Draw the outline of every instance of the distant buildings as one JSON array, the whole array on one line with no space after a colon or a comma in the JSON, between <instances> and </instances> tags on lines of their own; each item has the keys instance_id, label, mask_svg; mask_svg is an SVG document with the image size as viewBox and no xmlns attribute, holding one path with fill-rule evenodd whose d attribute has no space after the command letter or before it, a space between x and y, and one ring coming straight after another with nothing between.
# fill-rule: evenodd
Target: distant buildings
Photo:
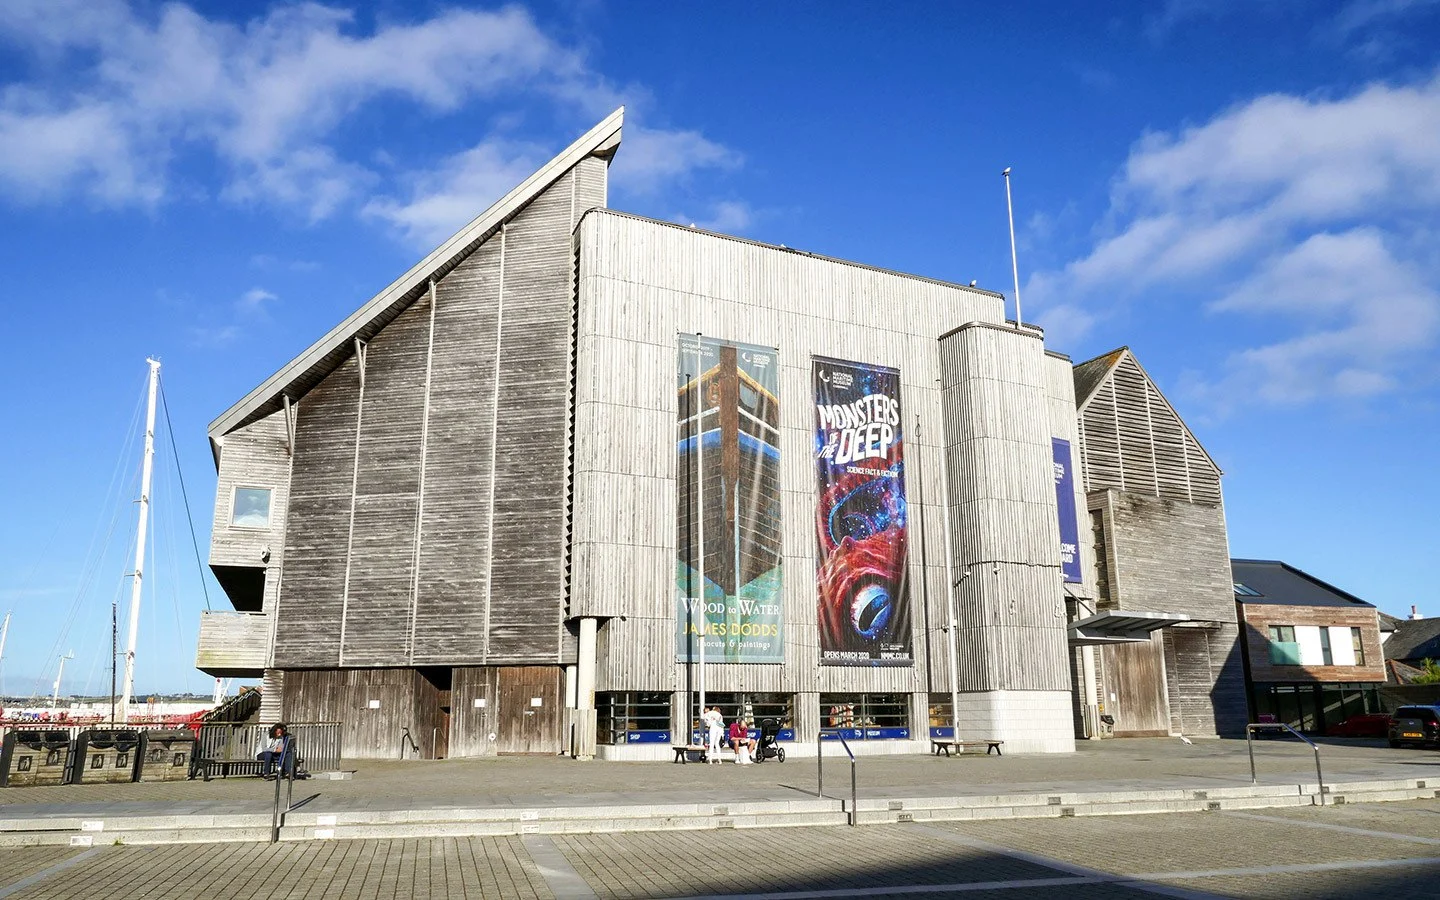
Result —
<instances>
[{"instance_id":1,"label":"distant buildings","mask_svg":"<svg viewBox=\"0 0 1440 900\"><path fill-rule=\"evenodd\" d=\"M1272 560L1233 559L1232 566L1234 596L1243 627L1242 638L1252 721L1279 721L1306 732L1323 733L1353 715L1383 711L1379 688L1386 679L1379 616L1375 606L1285 563Z\"/></svg>"}]
</instances>

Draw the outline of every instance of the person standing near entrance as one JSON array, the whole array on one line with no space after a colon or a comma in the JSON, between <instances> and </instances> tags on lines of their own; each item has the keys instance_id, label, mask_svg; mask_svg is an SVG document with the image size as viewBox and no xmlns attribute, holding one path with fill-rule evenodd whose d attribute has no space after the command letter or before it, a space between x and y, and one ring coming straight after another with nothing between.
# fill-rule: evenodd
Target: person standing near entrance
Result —
<instances>
[{"instance_id":1,"label":"person standing near entrance","mask_svg":"<svg viewBox=\"0 0 1440 900\"><path fill-rule=\"evenodd\" d=\"M701 722L706 728L708 741L707 760L712 764L719 764L720 742L724 732L723 716L717 707L712 707L702 713Z\"/></svg>"}]
</instances>

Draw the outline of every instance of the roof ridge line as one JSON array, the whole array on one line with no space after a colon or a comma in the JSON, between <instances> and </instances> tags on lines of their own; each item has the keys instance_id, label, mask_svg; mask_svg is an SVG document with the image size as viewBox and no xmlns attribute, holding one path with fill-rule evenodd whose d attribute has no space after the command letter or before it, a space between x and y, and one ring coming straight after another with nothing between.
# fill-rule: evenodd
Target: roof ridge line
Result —
<instances>
[{"instance_id":1,"label":"roof ridge line","mask_svg":"<svg viewBox=\"0 0 1440 900\"><path fill-rule=\"evenodd\" d=\"M253 420L257 412L272 404L278 409L287 388L322 364L327 356L350 343L360 332L393 307L407 308L422 291L423 286L433 274L469 254L481 241L582 160L590 156L612 154L620 143L624 112L622 105L585 133L340 322L336 326L262 382L211 422L207 429L214 453L225 434Z\"/></svg>"}]
</instances>

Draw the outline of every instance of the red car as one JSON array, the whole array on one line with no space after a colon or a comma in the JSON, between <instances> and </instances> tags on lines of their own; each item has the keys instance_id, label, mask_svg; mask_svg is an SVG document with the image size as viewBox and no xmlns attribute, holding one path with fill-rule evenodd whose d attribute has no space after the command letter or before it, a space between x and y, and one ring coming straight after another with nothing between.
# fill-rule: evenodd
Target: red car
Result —
<instances>
[{"instance_id":1,"label":"red car","mask_svg":"<svg viewBox=\"0 0 1440 900\"><path fill-rule=\"evenodd\" d=\"M1328 736L1337 737L1387 737L1391 718L1388 714L1364 714L1351 717L1332 727L1327 732Z\"/></svg>"}]
</instances>

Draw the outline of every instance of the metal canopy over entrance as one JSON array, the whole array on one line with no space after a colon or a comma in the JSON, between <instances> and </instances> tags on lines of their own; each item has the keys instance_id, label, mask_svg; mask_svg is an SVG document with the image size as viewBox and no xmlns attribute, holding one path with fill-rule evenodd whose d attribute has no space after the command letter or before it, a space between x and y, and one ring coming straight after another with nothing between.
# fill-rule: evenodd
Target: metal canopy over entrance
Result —
<instances>
[{"instance_id":1,"label":"metal canopy over entrance","mask_svg":"<svg viewBox=\"0 0 1440 900\"><path fill-rule=\"evenodd\" d=\"M1166 613L1130 610L1113 610L1099 613L1071 623L1069 631L1069 645L1074 646L1094 646L1149 641L1152 632L1163 628L1191 622L1190 616L1177 613Z\"/></svg>"}]
</instances>

